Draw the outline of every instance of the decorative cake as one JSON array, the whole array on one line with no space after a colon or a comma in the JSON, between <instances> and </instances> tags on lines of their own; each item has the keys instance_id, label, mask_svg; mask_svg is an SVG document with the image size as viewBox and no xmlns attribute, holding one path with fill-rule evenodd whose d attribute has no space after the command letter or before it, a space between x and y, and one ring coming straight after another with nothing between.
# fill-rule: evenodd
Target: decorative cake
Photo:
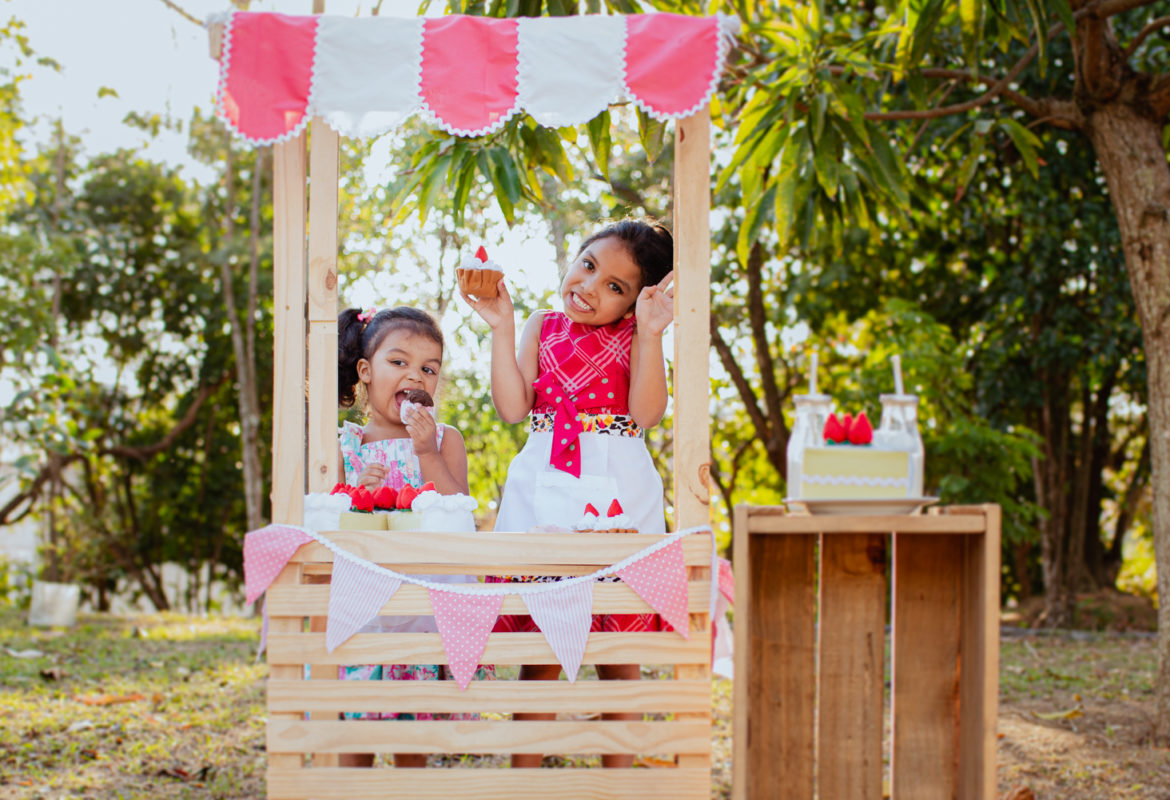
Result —
<instances>
[{"instance_id":1,"label":"decorative cake","mask_svg":"<svg viewBox=\"0 0 1170 800\"><path fill-rule=\"evenodd\" d=\"M434 413L434 401L431 395L425 390L416 388L405 391L405 397L399 408L400 418L404 424L409 421L410 417L416 410L421 409Z\"/></svg>"},{"instance_id":2,"label":"decorative cake","mask_svg":"<svg viewBox=\"0 0 1170 800\"><path fill-rule=\"evenodd\" d=\"M797 415L788 448L788 475L790 500L892 500L921 497L923 492L923 449L917 426L917 396L903 394L899 358L893 357L895 395L881 395L882 415L880 427L875 431L864 411L853 418L850 414L838 415L830 412L832 402L828 396L816 393L814 353L809 394L795 396Z\"/></svg>"},{"instance_id":3,"label":"decorative cake","mask_svg":"<svg viewBox=\"0 0 1170 800\"><path fill-rule=\"evenodd\" d=\"M424 493L434 493L434 484L429 482L418 488L407 485L398 490L385 485L371 493L364 486L354 487L338 483L330 494L347 494L351 500L351 510L341 514L341 530L420 530L421 512L413 509L415 499Z\"/></svg>"},{"instance_id":4,"label":"decorative cake","mask_svg":"<svg viewBox=\"0 0 1170 800\"><path fill-rule=\"evenodd\" d=\"M625 513L616 497L611 503L607 511L607 515L603 520L595 507L590 502L585 508L582 519L573 526L573 530L579 532L610 533L637 533L638 531L631 518Z\"/></svg>"},{"instance_id":5,"label":"decorative cake","mask_svg":"<svg viewBox=\"0 0 1170 800\"><path fill-rule=\"evenodd\" d=\"M489 259L485 248L480 246L474 255L465 258L456 271L459 288L466 294L472 295L483 298L495 298L498 294L498 282L503 276L503 271L499 264Z\"/></svg>"}]
</instances>

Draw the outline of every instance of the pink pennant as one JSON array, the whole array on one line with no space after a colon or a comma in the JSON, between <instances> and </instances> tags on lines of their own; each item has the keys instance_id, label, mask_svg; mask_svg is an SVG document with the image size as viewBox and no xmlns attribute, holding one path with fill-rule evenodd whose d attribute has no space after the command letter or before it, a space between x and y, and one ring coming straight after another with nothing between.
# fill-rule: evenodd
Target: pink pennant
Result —
<instances>
[{"instance_id":1,"label":"pink pennant","mask_svg":"<svg viewBox=\"0 0 1170 800\"><path fill-rule=\"evenodd\" d=\"M231 17L230 41L221 54L222 75L220 96L218 100L220 114L234 130L247 133L250 138L267 141L278 139L297 129L306 116L313 74L315 41L319 17L247 12L237 12Z\"/></svg>"},{"instance_id":2,"label":"pink pennant","mask_svg":"<svg viewBox=\"0 0 1170 800\"><path fill-rule=\"evenodd\" d=\"M534 621L543 634L564 670L569 681L574 682L584 654L592 619L591 614L594 584L592 580L558 584L556 589L539 593L523 594L522 597Z\"/></svg>"},{"instance_id":3,"label":"pink pennant","mask_svg":"<svg viewBox=\"0 0 1170 800\"><path fill-rule=\"evenodd\" d=\"M453 15L424 20L424 29L420 93L426 105L448 129L487 132L499 128L517 109L517 21L513 19L497 19Z\"/></svg>"},{"instance_id":4,"label":"pink pennant","mask_svg":"<svg viewBox=\"0 0 1170 800\"><path fill-rule=\"evenodd\" d=\"M484 595L459 593L441 590L429 589L429 596L450 669L460 689L465 690L474 676L491 630L495 624L504 596L499 594Z\"/></svg>"},{"instance_id":5,"label":"pink pennant","mask_svg":"<svg viewBox=\"0 0 1170 800\"><path fill-rule=\"evenodd\" d=\"M337 558L334 564L330 593L326 640L327 652L331 652L377 615L379 611L401 586L401 580L371 569L367 566L344 558Z\"/></svg>"},{"instance_id":6,"label":"pink pennant","mask_svg":"<svg viewBox=\"0 0 1170 800\"><path fill-rule=\"evenodd\" d=\"M734 605L734 580L731 562L723 558L718 558L718 585L720 593L724 596L730 605Z\"/></svg>"},{"instance_id":7,"label":"pink pennant","mask_svg":"<svg viewBox=\"0 0 1170 800\"><path fill-rule=\"evenodd\" d=\"M617 575L670 624L685 639L689 639L690 629L688 615L687 577L681 541L676 541L618 571Z\"/></svg>"},{"instance_id":8,"label":"pink pennant","mask_svg":"<svg viewBox=\"0 0 1170 800\"><path fill-rule=\"evenodd\" d=\"M719 43L720 31L718 19L663 13L627 16L626 67L626 84L632 94L647 108L661 115L677 116L693 113L709 96L717 77L721 56Z\"/></svg>"},{"instance_id":9,"label":"pink pennant","mask_svg":"<svg viewBox=\"0 0 1170 800\"><path fill-rule=\"evenodd\" d=\"M302 545L314 539L296 528L278 525L269 525L264 528L250 532L245 536L244 551L245 583L246 587L246 603L250 604L263 594L279 574L293 554Z\"/></svg>"}]
</instances>

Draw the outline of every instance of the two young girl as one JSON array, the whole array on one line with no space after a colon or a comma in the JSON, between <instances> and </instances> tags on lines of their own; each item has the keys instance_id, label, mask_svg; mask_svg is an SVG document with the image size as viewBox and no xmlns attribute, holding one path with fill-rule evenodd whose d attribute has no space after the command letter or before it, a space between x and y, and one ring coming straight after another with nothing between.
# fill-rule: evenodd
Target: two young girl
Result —
<instances>
[{"instance_id":1,"label":"two young girl","mask_svg":"<svg viewBox=\"0 0 1170 800\"><path fill-rule=\"evenodd\" d=\"M643 430L660 422L668 404L662 334L673 320L672 237L663 226L625 220L599 231L585 241L559 288L564 311L538 311L527 321L517 342L513 304L502 279L495 298L462 296L492 329L492 400L502 421L515 424L530 416L528 442L510 465L496 524L497 530L524 531L540 525L567 528L582 517L586 505L618 500L636 529L644 533L665 533L662 484L643 441ZM352 406L356 384L365 386L369 422L363 427L346 423L340 433L345 482L374 489L387 482L396 488L433 481L442 494L467 493L467 460L462 438L453 427L437 425L428 413L414 413L404 422L399 411L407 390L420 387L434 395L442 362L442 336L434 322L421 311L400 308L367 316L352 308L339 318L339 401ZM344 667L353 678L414 679L439 676L438 667L376 666ZM609 615L594 617L594 630L616 631L643 630L657 626L656 615ZM639 665L599 665L602 679L639 679ZM558 665L524 665L521 679L556 680L560 670ZM540 754L514 755L513 766L540 766ZM514 630L535 630L530 618L502 618ZM603 755L604 766L630 766L632 756ZM425 765L425 757L395 756L396 766ZM551 719L551 714L515 714L516 719ZM639 719L637 714L605 714L607 719Z\"/></svg>"}]
</instances>

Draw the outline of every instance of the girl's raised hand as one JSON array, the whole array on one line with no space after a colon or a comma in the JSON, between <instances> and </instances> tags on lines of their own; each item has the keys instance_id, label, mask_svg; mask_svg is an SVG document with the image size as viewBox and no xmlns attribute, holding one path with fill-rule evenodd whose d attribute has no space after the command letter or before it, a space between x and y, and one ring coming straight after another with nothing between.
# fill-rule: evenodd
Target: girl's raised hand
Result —
<instances>
[{"instance_id":1,"label":"girl's raised hand","mask_svg":"<svg viewBox=\"0 0 1170 800\"><path fill-rule=\"evenodd\" d=\"M506 321L513 322L514 306L506 287L504 279L502 277L498 284L498 294L495 298L487 297L481 297L473 298L460 289L460 294L464 300L479 316L485 320L493 331L501 324Z\"/></svg>"},{"instance_id":2,"label":"girl's raised hand","mask_svg":"<svg viewBox=\"0 0 1170 800\"><path fill-rule=\"evenodd\" d=\"M673 289L670 285L673 280L673 270L657 285L642 287L636 302L635 313L639 333L661 335L673 320Z\"/></svg>"}]
</instances>

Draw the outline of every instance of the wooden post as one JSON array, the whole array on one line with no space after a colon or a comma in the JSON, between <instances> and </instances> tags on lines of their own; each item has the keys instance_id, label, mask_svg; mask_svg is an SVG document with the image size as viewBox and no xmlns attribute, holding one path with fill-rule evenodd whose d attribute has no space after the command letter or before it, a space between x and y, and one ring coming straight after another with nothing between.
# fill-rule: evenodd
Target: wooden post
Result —
<instances>
[{"instance_id":1,"label":"wooden post","mask_svg":"<svg viewBox=\"0 0 1170 800\"><path fill-rule=\"evenodd\" d=\"M300 524L303 518L305 430L305 232L306 226L305 177L305 137L303 133L294 139L274 146L273 168L274 216L273 266L274 272L274 327L275 333L273 419L272 522Z\"/></svg>"}]
</instances>

